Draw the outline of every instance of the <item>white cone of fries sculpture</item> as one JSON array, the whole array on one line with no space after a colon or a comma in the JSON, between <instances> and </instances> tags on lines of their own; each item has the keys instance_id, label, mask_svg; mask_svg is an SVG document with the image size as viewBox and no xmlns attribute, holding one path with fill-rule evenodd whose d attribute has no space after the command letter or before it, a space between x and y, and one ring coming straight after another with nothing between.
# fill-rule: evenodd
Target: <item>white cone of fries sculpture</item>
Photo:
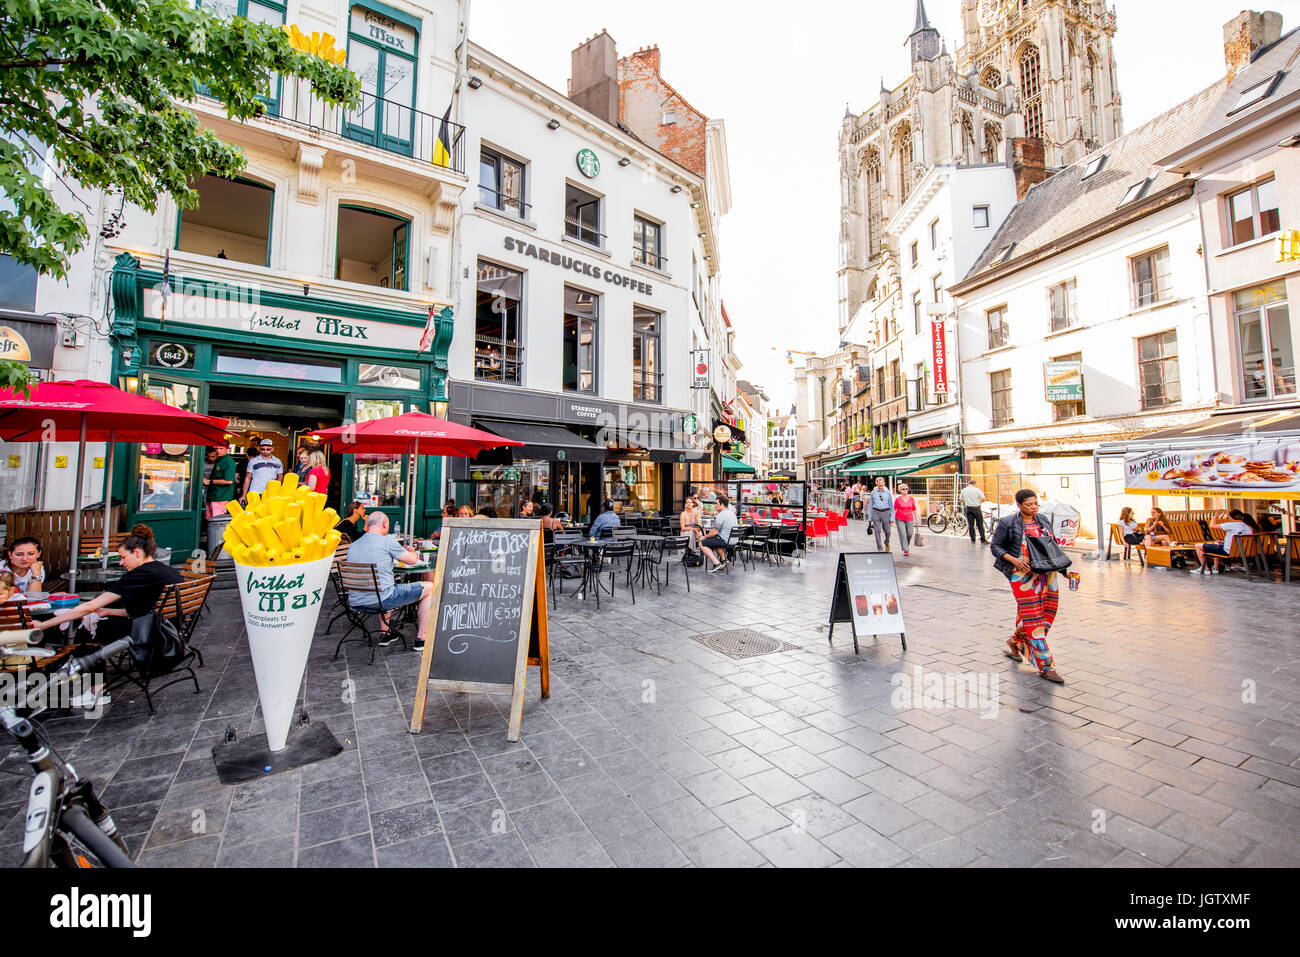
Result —
<instances>
[{"instance_id":1,"label":"white cone of fries sculpture","mask_svg":"<svg viewBox=\"0 0 1300 957\"><path fill-rule=\"evenodd\" d=\"M249 493L244 509L235 502L229 504L233 516L224 533L225 550L234 560L241 603L270 750L275 753L285 748L333 557L341 537L334 527L340 519L333 509L324 508L325 496L299 485L297 475L289 472L282 481L271 481L263 493Z\"/></svg>"}]
</instances>

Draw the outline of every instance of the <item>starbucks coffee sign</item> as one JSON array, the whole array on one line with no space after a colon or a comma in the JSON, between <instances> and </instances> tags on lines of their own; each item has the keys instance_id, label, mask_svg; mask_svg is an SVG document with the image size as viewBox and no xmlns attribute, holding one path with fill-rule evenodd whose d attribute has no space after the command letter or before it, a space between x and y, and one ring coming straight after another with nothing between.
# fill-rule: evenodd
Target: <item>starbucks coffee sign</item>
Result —
<instances>
[{"instance_id":1,"label":"starbucks coffee sign","mask_svg":"<svg viewBox=\"0 0 1300 957\"><path fill-rule=\"evenodd\" d=\"M596 154L590 149L585 148L578 152L576 159L578 168L584 176L590 179L596 178L599 174L601 166L600 161Z\"/></svg>"}]
</instances>

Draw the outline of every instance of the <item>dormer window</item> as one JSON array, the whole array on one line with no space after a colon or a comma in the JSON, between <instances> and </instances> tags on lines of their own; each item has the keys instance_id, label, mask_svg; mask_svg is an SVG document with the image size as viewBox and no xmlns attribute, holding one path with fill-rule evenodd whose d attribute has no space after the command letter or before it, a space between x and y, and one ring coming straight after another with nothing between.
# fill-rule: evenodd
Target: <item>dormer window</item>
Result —
<instances>
[{"instance_id":1,"label":"dormer window","mask_svg":"<svg viewBox=\"0 0 1300 957\"><path fill-rule=\"evenodd\" d=\"M1004 247L1002 250L992 262L991 265L996 266L1005 263L1010 257L1015 247L1016 243L1011 243Z\"/></svg>"},{"instance_id":2,"label":"dormer window","mask_svg":"<svg viewBox=\"0 0 1300 957\"><path fill-rule=\"evenodd\" d=\"M1134 184L1129 188L1121 202L1117 208L1121 208L1142 198L1153 179L1149 177L1139 182Z\"/></svg>"},{"instance_id":3,"label":"dormer window","mask_svg":"<svg viewBox=\"0 0 1300 957\"><path fill-rule=\"evenodd\" d=\"M1262 101L1273 95L1282 76L1282 72L1277 72L1266 79L1249 87L1242 91L1234 105L1227 113L1230 115Z\"/></svg>"},{"instance_id":4,"label":"dormer window","mask_svg":"<svg viewBox=\"0 0 1300 957\"><path fill-rule=\"evenodd\" d=\"M1101 154L1092 158L1085 167L1080 181L1085 181L1100 171L1103 167L1107 159L1107 154Z\"/></svg>"}]
</instances>

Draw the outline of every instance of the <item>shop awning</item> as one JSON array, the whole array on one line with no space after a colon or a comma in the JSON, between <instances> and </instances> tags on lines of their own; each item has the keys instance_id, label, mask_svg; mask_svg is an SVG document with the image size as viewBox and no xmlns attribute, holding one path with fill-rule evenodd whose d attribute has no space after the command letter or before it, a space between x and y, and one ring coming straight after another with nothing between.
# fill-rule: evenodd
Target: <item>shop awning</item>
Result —
<instances>
[{"instance_id":1,"label":"shop awning","mask_svg":"<svg viewBox=\"0 0 1300 957\"><path fill-rule=\"evenodd\" d=\"M722 457L722 470L727 473L754 474L756 470L752 467L742 461L733 458L724 454Z\"/></svg>"},{"instance_id":2,"label":"shop awning","mask_svg":"<svg viewBox=\"0 0 1300 957\"><path fill-rule=\"evenodd\" d=\"M856 477L885 474L899 476L912 474L953 457L950 451L938 454L918 454L898 457L871 459L864 463L844 471L843 475Z\"/></svg>"},{"instance_id":3,"label":"shop awning","mask_svg":"<svg viewBox=\"0 0 1300 957\"><path fill-rule=\"evenodd\" d=\"M821 467L827 469L837 469L857 462L866 457L869 453L865 451L859 451L852 454L826 462L821 464Z\"/></svg>"},{"instance_id":4,"label":"shop awning","mask_svg":"<svg viewBox=\"0 0 1300 957\"><path fill-rule=\"evenodd\" d=\"M525 443L524 446L511 449L515 459L532 459L552 461L605 462L606 450L564 428L557 426L528 423L485 421L475 422L477 427L506 438Z\"/></svg>"}]
</instances>

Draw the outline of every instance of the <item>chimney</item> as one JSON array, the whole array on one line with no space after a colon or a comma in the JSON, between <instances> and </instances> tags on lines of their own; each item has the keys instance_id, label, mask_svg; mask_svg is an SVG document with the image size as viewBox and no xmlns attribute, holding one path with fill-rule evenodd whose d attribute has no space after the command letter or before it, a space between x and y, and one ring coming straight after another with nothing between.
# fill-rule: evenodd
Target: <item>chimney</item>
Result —
<instances>
[{"instance_id":1,"label":"chimney","mask_svg":"<svg viewBox=\"0 0 1300 957\"><path fill-rule=\"evenodd\" d=\"M585 109L611 124L617 124L620 119L620 89L617 76L617 55L615 41L603 28L600 33L573 50L571 56L570 98L576 105Z\"/></svg>"},{"instance_id":2,"label":"chimney","mask_svg":"<svg viewBox=\"0 0 1300 957\"><path fill-rule=\"evenodd\" d=\"M1045 147L1044 140L1040 138L1014 138L1008 143L1011 165L1015 176L1017 200L1022 200L1033 186L1046 180L1048 176L1045 160Z\"/></svg>"},{"instance_id":3,"label":"chimney","mask_svg":"<svg viewBox=\"0 0 1300 957\"><path fill-rule=\"evenodd\" d=\"M1242 70L1249 66L1260 49L1274 43L1281 37L1283 21L1282 16L1275 12L1264 12L1244 11L1223 26L1225 60L1227 67L1227 77L1229 82Z\"/></svg>"}]
</instances>

